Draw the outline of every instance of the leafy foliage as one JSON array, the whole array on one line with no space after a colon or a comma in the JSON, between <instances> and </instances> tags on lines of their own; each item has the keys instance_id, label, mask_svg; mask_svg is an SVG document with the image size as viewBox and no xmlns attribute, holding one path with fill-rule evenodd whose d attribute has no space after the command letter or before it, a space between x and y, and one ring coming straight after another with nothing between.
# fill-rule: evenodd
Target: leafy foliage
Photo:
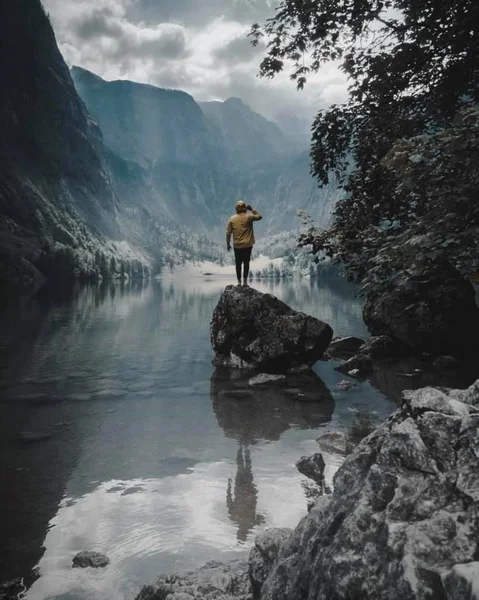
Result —
<instances>
[{"instance_id":1,"label":"leafy foliage","mask_svg":"<svg viewBox=\"0 0 479 600\"><path fill-rule=\"evenodd\" d=\"M466 111L479 102L479 4L473 0L335 0L282 0L274 17L261 26L254 25L250 34L256 44L262 37L268 42L267 53L260 67L261 76L272 77L292 63L292 78L301 89L309 76L328 61L337 61L349 80L349 96L345 103L320 110L312 126L312 171L324 185L333 172L348 193L336 206L332 227L325 231L317 230L311 222L299 242L345 264L350 279L371 284L390 284L396 273L414 259L434 260L441 254L468 273L475 267L471 258L477 249L474 234L456 235L460 223L468 223L470 232L478 226L477 203L477 119ZM422 233L428 236L428 244L404 255L400 248ZM403 165L394 160L403 151ZM448 135L456 140L448 145ZM461 122L468 113L469 122Z\"/></svg>"}]
</instances>

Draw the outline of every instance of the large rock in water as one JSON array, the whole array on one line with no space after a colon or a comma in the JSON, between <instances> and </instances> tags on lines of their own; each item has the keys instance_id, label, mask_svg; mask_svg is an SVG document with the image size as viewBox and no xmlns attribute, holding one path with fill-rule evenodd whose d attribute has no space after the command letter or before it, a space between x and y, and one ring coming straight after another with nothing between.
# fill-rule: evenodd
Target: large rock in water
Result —
<instances>
[{"instance_id":1,"label":"large rock in water","mask_svg":"<svg viewBox=\"0 0 479 600\"><path fill-rule=\"evenodd\" d=\"M363 311L364 320L373 335L388 335L420 351L436 355L450 354L454 356L466 355L479 350L479 309L476 304L472 285L461 276L459 272L446 263L408 273L404 272L393 289L378 296L368 296Z\"/></svg>"},{"instance_id":2,"label":"large rock in water","mask_svg":"<svg viewBox=\"0 0 479 600\"><path fill-rule=\"evenodd\" d=\"M262 293L249 287L228 286L223 293L214 311L211 326L211 342L216 355L215 365L242 368L253 367L266 372L283 372L291 368L305 364L310 366L320 359L332 339L333 332L330 326L313 317L295 311L274 296Z\"/></svg>"},{"instance_id":3,"label":"large rock in water","mask_svg":"<svg viewBox=\"0 0 479 600\"><path fill-rule=\"evenodd\" d=\"M334 494L320 498L282 547L267 577L262 573L260 582L252 582L257 596L261 584L261 600L351 600L473 600L478 598L479 582L479 381L466 391L453 390L447 393L431 387L405 393L403 406L385 423L360 443L339 469L334 479Z\"/></svg>"}]
</instances>

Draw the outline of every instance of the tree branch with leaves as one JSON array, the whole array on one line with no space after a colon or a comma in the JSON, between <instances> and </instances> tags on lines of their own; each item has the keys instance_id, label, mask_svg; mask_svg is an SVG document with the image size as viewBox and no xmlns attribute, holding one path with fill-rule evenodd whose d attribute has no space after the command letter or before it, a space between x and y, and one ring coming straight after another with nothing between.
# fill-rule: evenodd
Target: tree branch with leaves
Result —
<instances>
[{"instance_id":1,"label":"tree branch with leaves","mask_svg":"<svg viewBox=\"0 0 479 600\"><path fill-rule=\"evenodd\" d=\"M465 113L479 102L479 3L475 0L291 0L283 0L272 18L262 25L254 24L250 33L253 43L266 42L266 54L260 66L260 76L271 78L286 69L291 68L291 78L300 90L306 85L308 77L328 62L336 61L348 80L350 93L344 103L320 109L312 126L312 173L325 185L333 173L347 194L336 205L331 228L322 232L310 226L299 242L344 264L350 280L370 284L373 271L379 282L382 276L377 263L378 253L400 241L405 244L415 233L419 222L426 224L430 215L447 213L448 206L474 229L478 226L477 199L471 186L476 176L474 161L466 160L467 168L457 169L462 156L475 157L477 129L457 124ZM477 268L465 256L475 252L474 236L469 235L452 244L443 244L449 239L458 240L446 220L436 238L435 253L431 249L422 257L433 259L441 250L453 264L465 270ZM415 153L405 152L411 169L400 169L385 157L395 154L401 140L412 140L409 147L423 147L432 165L414 163ZM436 135L446 131L462 144L450 151ZM384 279L389 282L401 265L399 258L384 268ZM412 189L406 184L408 176L419 187ZM456 194L461 197L461 206L457 207ZM418 136L426 136L422 145ZM443 182L439 175L447 172Z\"/></svg>"}]
</instances>

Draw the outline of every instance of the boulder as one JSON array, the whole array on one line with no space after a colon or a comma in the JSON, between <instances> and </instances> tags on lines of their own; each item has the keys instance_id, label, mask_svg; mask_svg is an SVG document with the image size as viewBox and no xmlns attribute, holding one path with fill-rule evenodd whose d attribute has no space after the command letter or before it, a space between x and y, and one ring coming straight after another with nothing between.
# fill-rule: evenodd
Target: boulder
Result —
<instances>
[{"instance_id":1,"label":"boulder","mask_svg":"<svg viewBox=\"0 0 479 600\"><path fill-rule=\"evenodd\" d=\"M247 561L236 560L228 563L210 562L203 567L193 572L186 572L169 575L160 576L154 583L144 586L136 597L136 600L187 600L251 600L252 593Z\"/></svg>"},{"instance_id":2,"label":"boulder","mask_svg":"<svg viewBox=\"0 0 479 600\"><path fill-rule=\"evenodd\" d=\"M479 534L479 381L467 390L442 391L431 387L404 393L402 406L382 425L361 442L345 460L334 477L333 495L321 497L283 545L261 589L261 600L285 599L348 600L355 598L363 600L458 600L478 598L479 574L477 559L477 542Z\"/></svg>"},{"instance_id":3,"label":"boulder","mask_svg":"<svg viewBox=\"0 0 479 600\"><path fill-rule=\"evenodd\" d=\"M330 344L328 348L328 353L331 357L336 358L342 358L340 359L348 358L354 355L358 352L360 347L365 344L364 340L360 338L352 336L347 337L342 337L333 339Z\"/></svg>"},{"instance_id":4,"label":"boulder","mask_svg":"<svg viewBox=\"0 0 479 600\"><path fill-rule=\"evenodd\" d=\"M296 467L301 474L316 482L314 483L322 484L324 480L325 461L320 453L316 453L309 456L304 456L296 463Z\"/></svg>"},{"instance_id":5,"label":"boulder","mask_svg":"<svg viewBox=\"0 0 479 600\"><path fill-rule=\"evenodd\" d=\"M214 362L216 366L244 368L255 368L266 373L283 373L296 366L307 365L311 366L321 357L331 341L333 334L331 327L319 320L300 312L295 311L275 297L244 286L228 286L223 293L214 311L211 326L211 341L215 354Z\"/></svg>"},{"instance_id":6,"label":"boulder","mask_svg":"<svg viewBox=\"0 0 479 600\"><path fill-rule=\"evenodd\" d=\"M338 432L330 432L320 436L316 440L322 450L329 453L345 456L351 452L353 445L349 439L344 433Z\"/></svg>"},{"instance_id":7,"label":"boulder","mask_svg":"<svg viewBox=\"0 0 479 600\"><path fill-rule=\"evenodd\" d=\"M404 271L397 279L395 287L378 295L369 295L364 306L363 315L366 324L373 335L388 335L417 350L435 355L462 356L479 351L479 310L475 302L473 286L446 262L419 269L415 272Z\"/></svg>"},{"instance_id":8,"label":"boulder","mask_svg":"<svg viewBox=\"0 0 479 600\"><path fill-rule=\"evenodd\" d=\"M74 568L86 568L90 567L95 568L103 568L107 566L110 562L108 558L104 555L100 553L92 551L82 551L73 557L72 566Z\"/></svg>"},{"instance_id":9,"label":"boulder","mask_svg":"<svg viewBox=\"0 0 479 600\"><path fill-rule=\"evenodd\" d=\"M262 586L271 569L274 562L275 561L282 546L291 535L292 530L288 528L271 528L256 537L254 545L249 556L249 575L252 587L253 597L255 600L259 600Z\"/></svg>"}]
</instances>

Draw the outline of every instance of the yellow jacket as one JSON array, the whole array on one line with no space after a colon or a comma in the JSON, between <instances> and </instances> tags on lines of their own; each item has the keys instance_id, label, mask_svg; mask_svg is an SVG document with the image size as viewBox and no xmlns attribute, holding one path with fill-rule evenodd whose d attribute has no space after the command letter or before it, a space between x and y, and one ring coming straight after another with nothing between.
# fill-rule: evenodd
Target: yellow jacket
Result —
<instances>
[{"instance_id":1,"label":"yellow jacket","mask_svg":"<svg viewBox=\"0 0 479 600\"><path fill-rule=\"evenodd\" d=\"M232 235L233 237L233 247L239 249L253 247L255 240L253 229L253 222L261 220L262 217L258 211L253 209L251 213L244 212L233 215L228 222L226 232L228 244Z\"/></svg>"}]
</instances>

